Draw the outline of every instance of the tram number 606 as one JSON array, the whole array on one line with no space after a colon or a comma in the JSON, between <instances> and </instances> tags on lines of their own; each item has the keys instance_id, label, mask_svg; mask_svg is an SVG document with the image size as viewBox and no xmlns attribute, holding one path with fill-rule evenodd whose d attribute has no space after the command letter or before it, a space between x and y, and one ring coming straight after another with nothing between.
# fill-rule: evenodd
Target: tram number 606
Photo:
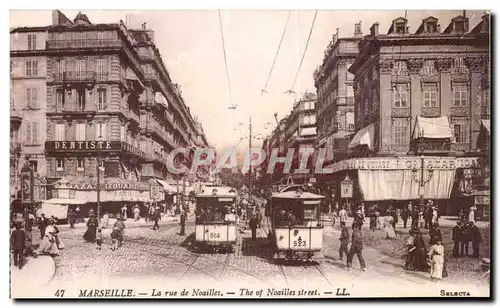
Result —
<instances>
[{"instance_id":1,"label":"tram number 606","mask_svg":"<svg viewBox=\"0 0 500 308\"><path fill-rule=\"evenodd\" d=\"M210 233L209 236L209 238L213 239L217 239L220 238L220 233Z\"/></svg>"},{"instance_id":2,"label":"tram number 606","mask_svg":"<svg viewBox=\"0 0 500 308\"><path fill-rule=\"evenodd\" d=\"M293 247L305 247L306 245L306 241L302 241L298 240L300 241L293 241Z\"/></svg>"}]
</instances>

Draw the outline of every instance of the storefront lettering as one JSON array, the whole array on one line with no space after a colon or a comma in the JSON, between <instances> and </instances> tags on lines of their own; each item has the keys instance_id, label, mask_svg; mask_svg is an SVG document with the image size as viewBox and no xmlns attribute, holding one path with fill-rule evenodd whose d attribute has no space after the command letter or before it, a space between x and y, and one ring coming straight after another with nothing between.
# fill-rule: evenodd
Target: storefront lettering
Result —
<instances>
[{"instance_id":1,"label":"storefront lettering","mask_svg":"<svg viewBox=\"0 0 500 308\"><path fill-rule=\"evenodd\" d=\"M111 141L48 141L47 148L52 148L56 150L92 150L96 149L101 150L111 150L112 146Z\"/></svg>"},{"instance_id":2,"label":"storefront lettering","mask_svg":"<svg viewBox=\"0 0 500 308\"><path fill-rule=\"evenodd\" d=\"M409 170L421 168L422 161L420 157L401 157L399 158L378 158L356 159L351 159L337 163L332 166L333 172L337 172L343 170ZM432 157L424 157L424 169L441 169L445 170L462 169L475 169L480 168L480 163L478 157L462 157L458 158L452 157L442 157L438 158Z\"/></svg>"},{"instance_id":3,"label":"storefront lettering","mask_svg":"<svg viewBox=\"0 0 500 308\"><path fill-rule=\"evenodd\" d=\"M114 191L115 190L134 190L149 191L150 189L148 185L141 184L115 183L105 183L100 185L101 189L106 190ZM97 186L96 184L86 183L82 183L80 184L69 184L68 187L72 189L79 190L96 190Z\"/></svg>"}]
</instances>

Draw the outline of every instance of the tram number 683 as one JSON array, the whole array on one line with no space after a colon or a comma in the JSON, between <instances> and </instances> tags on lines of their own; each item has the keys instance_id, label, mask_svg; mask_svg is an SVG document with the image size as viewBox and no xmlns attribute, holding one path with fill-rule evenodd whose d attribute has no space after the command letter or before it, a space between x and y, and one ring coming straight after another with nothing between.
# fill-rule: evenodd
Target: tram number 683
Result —
<instances>
[{"instance_id":1,"label":"tram number 683","mask_svg":"<svg viewBox=\"0 0 500 308\"><path fill-rule=\"evenodd\" d=\"M302 241L300 240L298 241L293 241L293 247L305 247L306 245L306 241Z\"/></svg>"},{"instance_id":2,"label":"tram number 683","mask_svg":"<svg viewBox=\"0 0 500 308\"><path fill-rule=\"evenodd\" d=\"M213 239L217 239L220 238L220 233L210 233L209 236L209 238Z\"/></svg>"}]
</instances>

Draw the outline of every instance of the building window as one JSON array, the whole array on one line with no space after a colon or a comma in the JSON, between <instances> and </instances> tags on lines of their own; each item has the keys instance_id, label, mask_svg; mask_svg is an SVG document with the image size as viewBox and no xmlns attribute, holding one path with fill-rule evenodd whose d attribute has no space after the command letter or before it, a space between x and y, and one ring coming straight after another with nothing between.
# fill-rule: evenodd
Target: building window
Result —
<instances>
[{"instance_id":1,"label":"building window","mask_svg":"<svg viewBox=\"0 0 500 308\"><path fill-rule=\"evenodd\" d=\"M407 74L408 69L407 68L407 62L402 60L400 61L395 61L394 63L394 67L393 72L394 70L394 74L398 75L402 75Z\"/></svg>"},{"instance_id":2,"label":"building window","mask_svg":"<svg viewBox=\"0 0 500 308\"><path fill-rule=\"evenodd\" d=\"M34 34L28 34L28 50L36 50L36 35Z\"/></svg>"},{"instance_id":3,"label":"building window","mask_svg":"<svg viewBox=\"0 0 500 308\"><path fill-rule=\"evenodd\" d=\"M77 59L79 60L76 60L76 73L79 78L84 78L85 76L85 69L86 71L85 64L85 60L81 59Z\"/></svg>"},{"instance_id":4,"label":"building window","mask_svg":"<svg viewBox=\"0 0 500 308\"><path fill-rule=\"evenodd\" d=\"M38 88L27 88L26 91L26 108L29 109L36 109L38 108L37 89Z\"/></svg>"},{"instance_id":5,"label":"building window","mask_svg":"<svg viewBox=\"0 0 500 308\"><path fill-rule=\"evenodd\" d=\"M468 141L468 136L466 126L465 124L454 124L454 141L457 143L467 143Z\"/></svg>"},{"instance_id":6,"label":"building window","mask_svg":"<svg viewBox=\"0 0 500 308\"><path fill-rule=\"evenodd\" d=\"M81 89L80 89L76 91L77 97L77 110L80 111L84 111L85 109L85 90Z\"/></svg>"},{"instance_id":7,"label":"building window","mask_svg":"<svg viewBox=\"0 0 500 308\"><path fill-rule=\"evenodd\" d=\"M56 110L61 110L64 104L64 91L60 89L59 89L57 90L56 91Z\"/></svg>"},{"instance_id":8,"label":"building window","mask_svg":"<svg viewBox=\"0 0 500 308\"><path fill-rule=\"evenodd\" d=\"M80 170L84 170L85 166L85 165L84 161L85 162L83 158L79 158L78 160L77 158L77 169Z\"/></svg>"},{"instance_id":9,"label":"building window","mask_svg":"<svg viewBox=\"0 0 500 308\"><path fill-rule=\"evenodd\" d=\"M97 94L98 92L98 104L97 109L100 110L105 110L106 108L106 89L98 89Z\"/></svg>"},{"instance_id":10,"label":"building window","mask_svg":"<svg viewBox=\"0 0 500 308\"><path fill-rule=\"evenodd\" d=\"M26 64L26 76L37 76L38 74L38 61L27 61Z\"/></svg>"},{"instance_id":11,"label":"building window","mask_svg":"<svg viewBox=\"0 0 500 308\"><path fill-rule=\"evenodd\" d=\"M38 162L35 160L30 160L29 163L29 165L36 174L37 172Z\"/></svg>"},{"instance_id":12,"label":"building window","mask_svg":"<svg viewBox=\"0 0 500 308\"><path fill-rule=\"evenodd\" d=\"M352 98L350 97L354 97L354 90L352 85L348 85L350 86L347 86L347 97Z\"/></svg>"},{"instance_id":13,"label":"building window","mask_svg":"<svg viewBox=\"0 0 500 308\"><path fill-rule=\"evenodd\" d=\"M396 84L394 85L393 86L393 107L400 108L407 108L409 107L408 100L408 88L407 84Z\"/></svg>"},{"instance_id":14,"label":"building window","mask_svg":"<svg viewBox=\"0 0 500 308\"><path fill-rule=\"evenodd\" d=\"M455 21L455 31L461 33L465 32L465 22L463 21Z\"/></svg>"},{"instance_id":15,"label":"building window","mask_svg":"<svg viewBox=\"0 0 500 308\"><path fill-rule=\"evenodd\" d=\"M96 135L99 140L106 139L106 123L98 122L96 125Z\"/></svg>"},{"instance_id":16,"label":"building window","mask_svg":"<svg viewBox=\"0 0 500 308\"><path fill-rule=\"evenodd\" d=\"M64 167L64 159L56 159L56 170L59 171L63 171Z\"/></svg>"},{"instance_id":17,"label":"building window","mask_svg":"<svg viewBox=\"0 0 500 308\"><path fill-rule=\"evenodd\" d=\"M464 74L468 72L467 66L465 64L464 58L454 58L453 61L452 71L455 73L457 73Z\"/></svg>"},{"instance_id":18,"label":"building window","mask_svg":"<svg viewBox=\"0 0 500 308\"><path fill-rule=\"evenodd\" d=\"M436 22L427 22L426 25L426 32L429 33L433 33L437 32L437 26Z\"/></svg>"},{"instance_id":19,"label":"building window","mask_svg":"<svg viewBox=\"0 0 500 308\"><path fill-rule=\"evenodd\" d=\"M392 128L393 126L393 144L398 145L408 145L409 143L409 132L408 128L409 124L407 118L394 118Z\"/></svg>"},{"instance_id":20,"label":"building window","mask_svg":"<svg viewBox=\"0 0 500 308\"><path fill-rule=\"evenodd\" d=\"M406 32L406 26L405 22L399 22L395 23L395 32L401 34L407 33Z\"/></svg>"},{"instance_id":21,"label":"building window","mask_svg":"<svg viewBox=\"0 0 500 308\"><path fill-rule=\"evenodd\" d=\"M125 132L126 130L124 125L123 124L120 128L120 139L122 142L125 141Z\"/></svg>"},{"instance_id":22,"label":"building window","mask_svg":"<svg viewBox=\"0 0 500 308\"><path fill-rule=\"evenodd\" d=\"M467 84L463 83L454 83L452 89L453 87L454 102L454 106L459 107L467 106L468 104L468 88Z\"/></svg>"},{"instance_id":23,"label":"building window","mask_svg":"<svg viewBox=\"0 0 500 308\"><path fill-rule=\"evenodd\" d=\"M63 124L55 124L55 141L65 141L65 125Z\"/></svg>"},{"instance_id":24,"label":"building window","mask_svg":"<svg viewBox=\"0 0 500 308\"><path fill-rule=\"evenodd\" d=\"M58 79L63 79L64 77L65 66L65 62L64 60L60 60L59 62L58 60L58 66L57 70L58 68L57 74L58 72Z\"/></svg>"},{"instance_id":25,"label":"building window","mask_svg":"<svg viewBox=\"0 0 500 308\"><path fill-rule=\"evenodd\" d=\"M25 127L25 136L24 140L25 144L31 144L31 138L32 134L31 129L31 124L30 122L26 122L24 123Z\"/></svg>"},{"instance_id":26,"label":"building window","mask_svg":"<svg viewBox=\"0 0 500 308\"><path fill-rule=\"evenodd\" d=\"M423 94L424 98L423 103L423 107L438 107L438 91L437 84L424 84L423 87Z\"/></svg>"},{"instance_id":27,"label":"building window","mask_svg":"<svg viewBox=\"0 0 500 308\"><path fill-rule=\"evenodd\" d=\"M31 144L37 145L39 142L39 123L37 122L32 122L31 128L32 132L32 135Z\"/></svg>"},{"instance_id":28,"label":"building window","mask_svg":"<svg viewBox=\"0 0 500 308\"><path fill-rule=\"evenodd\" d=\"M98 76L102 78L102 76L106 75L107 71L107 64L106 59L100 58L98 58L97 61L97 72Z\"/></svg>"},{"instance_id":29,"label":"building window","mask_svg":"<svg viewBox=\"0 0 500 308\"><path fill-rule=\"evenodd\" d=\"M423 75L432 75L436 73L435 65L433 60L425 60L424 63L422 70Z\"/></svg>"},{"instance_id":30,"label":"building window","mask_svg":"<svg viewBox=\"0 0 500 308\"><path fill-rule=\"evenodd\" d=\"M85 141L86 139L86 124L84 123L77 123L75 127L76 131L76 135L75 137L76 141Z\"/></svg>"}]
</instances>

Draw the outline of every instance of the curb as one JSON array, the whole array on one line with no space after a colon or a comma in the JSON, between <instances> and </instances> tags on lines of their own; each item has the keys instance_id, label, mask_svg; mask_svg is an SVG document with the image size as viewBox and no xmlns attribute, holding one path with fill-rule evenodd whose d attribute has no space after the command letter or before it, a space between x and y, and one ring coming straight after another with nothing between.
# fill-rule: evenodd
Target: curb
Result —
<instances>
[{"instance_id":1,"label":"curb","mask_svg":"<svg viewBox=\"0 0 500 308\"><path fill-rule=\"evenodd\" d=\"M26 285L31 285L31 287L35 287L45 285L49 283L55 276L56 268L55 262L53 258L49 256L42 255L35 258L29 258L28 261L21 271L20 269L11 266L11 283L13 287L18 284L22 284L24 288L29 287Z\"/></svg>"}]
</instances>

